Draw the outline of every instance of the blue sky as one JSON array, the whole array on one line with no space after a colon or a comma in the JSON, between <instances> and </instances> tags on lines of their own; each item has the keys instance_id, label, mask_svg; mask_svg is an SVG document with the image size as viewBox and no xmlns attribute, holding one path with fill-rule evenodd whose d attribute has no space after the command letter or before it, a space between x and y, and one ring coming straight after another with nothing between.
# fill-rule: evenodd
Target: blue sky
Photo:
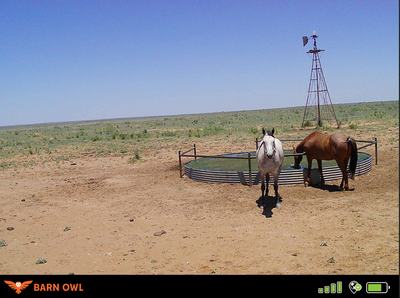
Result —
<instances>
[{"instance_id":1,"label":"blue sky","mask_svg":"<svg viewBox=\"0 0 400 298\"><path fill-rule=\"evenodd\" d=\"M312 59L305 53L312 47L311 43L302 48L302 36L311 34L316 29L318 47L325 50L320 59L333 103L344 103L370 101L399 100L399 4L397 0L331 1L217 1L158 1L154 0L136 1L13 1L1 0L0 5L0 126L9 125L131 117L273 108L305 105Z\"/></svg>"}]
</instances>

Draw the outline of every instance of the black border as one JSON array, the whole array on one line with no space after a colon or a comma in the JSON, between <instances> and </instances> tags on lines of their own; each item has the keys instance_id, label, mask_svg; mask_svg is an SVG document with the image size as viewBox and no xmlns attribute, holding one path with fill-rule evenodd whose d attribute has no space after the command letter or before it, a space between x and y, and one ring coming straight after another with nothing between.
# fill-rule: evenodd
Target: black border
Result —
<instances>
[{"instance_id":1,"label":"black border","mask_svg":"<svg viewBox=\"0 0 400 298\"><path fill-rule=\"evenodd\" d=\"M164 295L168 293L187 296L197 294L211 296L242 295L237 291L241 289L246 296L257 295L272 297L291 297L301 294L307 297L399 297L399 275L259 275L255 276L249 275L231 275L227 276L219 275L154 275L150 276L136 275L1 275L0 292L4 297L59 296L67 297L86 296L91 294L116 295L122 295L128 297L132 297L144 295ZM386 282L391 286L387 294L366 294L366 282ZM318 294L318 289L341 280L343 284L343 294ZM18 295L6 284L3 280L20 281L34 280L31 284ZM59 284L59 292L35 291L34 284ZM64 292L61 286L65 284L80 284L83 291L73 292ZM347 285L354 280L362 285L362 291L352 294Z\"/></svg>"}]
</instances>

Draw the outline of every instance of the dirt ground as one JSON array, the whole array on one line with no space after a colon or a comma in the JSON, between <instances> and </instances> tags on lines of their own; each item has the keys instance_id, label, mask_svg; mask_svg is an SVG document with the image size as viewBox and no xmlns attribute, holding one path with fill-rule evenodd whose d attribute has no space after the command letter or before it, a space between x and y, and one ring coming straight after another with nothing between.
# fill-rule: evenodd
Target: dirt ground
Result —
<instances>
[{"instance_id":1,"label":"dirt ground","mask_svg":"<svg viewBox=\"0 0 400 298\"><path fill-rule=\"evenodd\" d=\"M118 157L98 158L85 156L63 164L49 162L32 168L7 169L0 172L0 239L6 240L7 246L0 247L0 274L263 274L399 274L399 148L384 142L379 144L379 164L368 174L349 181L352 192L333 191L332 185L338 185L341 181L327 182L328 187L281 186L282 208L259 209L256 202L261 195L260 186L220 185L195 182L186 177L179 179L177 151L165 149L158 157L144 156L144 161L128 164L127 159ZM215 153L224 153L212 144L202 144L203 148L214 148ZM39 256L46 259L46 264L35 264ZM372 146L364 151L373 153Z\"/></svg>"}]
</instances>

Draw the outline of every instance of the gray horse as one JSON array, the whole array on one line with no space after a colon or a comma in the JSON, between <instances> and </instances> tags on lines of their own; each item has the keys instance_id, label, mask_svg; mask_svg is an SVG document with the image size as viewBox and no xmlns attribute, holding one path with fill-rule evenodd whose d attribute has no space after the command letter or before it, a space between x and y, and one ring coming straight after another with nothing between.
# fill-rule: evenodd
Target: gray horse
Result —
<instances>
[{"instance_id":1,"label":"gray horse","mask_svg":"<svg viewBox=\"0 0 400 298\"><path fill-rule=\"evenodd\" d=\"M265 185L264 181L264 177L266 177L266 191L265 195L268 196L269 175L273 173L274 179L274 186L276 202L276 207L280 210L281 206L278 193L278 177L280 173L282 162L283 164L284 154L282 144L279 139L274 137L274 127L271 131L266 132L264 128L263 131L264 136L258 147L256 154L260 176L262 196L264 198Z\"/></svg>"}]
</instances>

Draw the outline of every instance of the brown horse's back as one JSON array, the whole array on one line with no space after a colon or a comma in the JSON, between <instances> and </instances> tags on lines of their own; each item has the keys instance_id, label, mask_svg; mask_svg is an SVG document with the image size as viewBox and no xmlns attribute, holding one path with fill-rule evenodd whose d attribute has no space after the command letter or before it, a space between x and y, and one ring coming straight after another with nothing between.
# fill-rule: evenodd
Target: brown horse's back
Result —
<instances>
[{"instance_id":1,"label":"brown horse's back","mask_svg":"<svg viewBox=\"0 0 400 298\"><path fill-rule=\"evenodd\" d=\"M351 153L348 148L348 144L347 142L349 137L344 135L345 134L338 133L334 133L330 135L330 140L332 144L332 147L336 149L335 155L340 157L345 156L347 160L350 156L350 152Z\"/></svg>"},{"instance_id":2,"label":"brown horse's back","mask_svg":"<svg viewBox=\"0 0 400 298\"><path fill-rule=\"evenodd\" d=\"M340 133L335 133L327 135L320 132L320 131L316 131L307 136L303 141L303 149L306 153L308 158L314 158L322 160L331 160L336 159L336 156L346 155L347 151L347 136Z\"/></svg>"}]
</instances>

